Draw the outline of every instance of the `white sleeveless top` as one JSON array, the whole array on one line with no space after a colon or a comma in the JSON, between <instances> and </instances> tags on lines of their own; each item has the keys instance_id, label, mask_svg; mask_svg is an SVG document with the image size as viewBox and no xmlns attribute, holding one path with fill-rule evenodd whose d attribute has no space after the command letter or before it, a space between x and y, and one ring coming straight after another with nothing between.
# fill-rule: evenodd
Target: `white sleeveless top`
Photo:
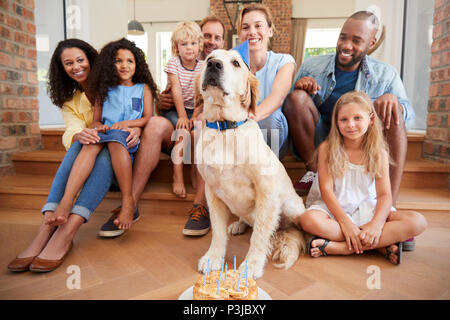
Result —
<instances>
[{"instance_id":1,"label":"white sleeveless top","mask_svg":"<svg viewBox=\"0 0 450 320\"><path fill-rule=\"evenodd\" d=\"M348 162L347 171L343 177L334 179L334 193L341 207L356 225L360 226L365 224L372 220L374 213L377 200L376 199L375 179L367 174L363 165L356 165ZM306 201L306 206L307 210L318 210L323 211L329 214L331 218L335 219L322 199L319 186L318 173L316 175Z\"/></svg>"}]
</instances>

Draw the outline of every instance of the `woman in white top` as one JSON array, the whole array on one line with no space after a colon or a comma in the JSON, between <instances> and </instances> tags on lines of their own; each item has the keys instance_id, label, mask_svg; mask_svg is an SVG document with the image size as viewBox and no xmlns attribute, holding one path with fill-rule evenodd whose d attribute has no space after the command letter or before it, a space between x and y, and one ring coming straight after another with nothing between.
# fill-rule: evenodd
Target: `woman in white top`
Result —
<instances>
[{"instance_id":1,"label":"woman in white top","mask_svg":"<svg viewBox=\"0 0 450 320\"><path fill-rule=\"evenodd\" d=\"M291 85L295 67L295 60L291 55L277 53L268 50L270 38L274 35L274 28L272 16L270 10L264 5L255 3L245 7L240 11L237 28L241 43L248 40L249 44L249 49L250 71L259 79L259 90L260 98L254 119L259 124L260 128L267 131L267 143L271 148L280 158L285 155L288 148L287 144L288 130L288 126L287 121L281 109L284 100L289 92ZM278 132L278 141L276 138Z\"/></svg>"}]
</instances>

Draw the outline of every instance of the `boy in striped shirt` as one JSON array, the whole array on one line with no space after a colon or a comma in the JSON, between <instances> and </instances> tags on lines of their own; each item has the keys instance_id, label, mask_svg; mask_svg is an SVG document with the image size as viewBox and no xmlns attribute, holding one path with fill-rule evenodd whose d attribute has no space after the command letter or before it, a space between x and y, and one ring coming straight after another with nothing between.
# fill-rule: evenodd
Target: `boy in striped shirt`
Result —
<instances>
[{"instance_id":1,"label":"boy in striped shirt","mask_svg":"<svg viewBox=\"0 0 450 320\"><path fill-rule=\"evenodd\" d=\"M177 24L173 32L171 40L173 57L169 60L164 69L168 76L172 92L175 108L168 110L162 110L161 115L166 118L171 122L175 129L180 130L185 129L189 133L193 127L195 119L194 108L194 80L199 75L203 61L198 59L199 54L203 48L203 36L200 28L196 23L189 21L185 21ZM186 191L183 176L183 161L174 161L173 184L172 186L174 194L181 198L186 198ZM182 159L185 147L178 144L187 143L183 138L176 138L175 146L180 145L173 149L172 155L177 159ZM182 134L187 137L188 135Z\"/></svg>"}]
</instances>

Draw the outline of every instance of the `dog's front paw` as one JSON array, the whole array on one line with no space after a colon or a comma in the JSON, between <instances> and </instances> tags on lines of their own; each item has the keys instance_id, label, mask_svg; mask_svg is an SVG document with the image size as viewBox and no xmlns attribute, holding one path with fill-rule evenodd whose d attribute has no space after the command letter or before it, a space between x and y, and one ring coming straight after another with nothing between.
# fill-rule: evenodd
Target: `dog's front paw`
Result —
<instances>
[{"instance_id":1,"label":"dog's front paw","mask_svg":"<svg viewBox=\"0 0 450 320\"><path fill-rule=\"evenodd\" d=\"M248 259L247 262L247 274L248 278L251 278L256 279L262 277L262 276L264 272L265 259ZM240 265L239 270L239 272L243 275L245 275L245 261Z\"/></svg>"},{"instance_id":2,"label":"dog's front paw","mask_svg":"<svg viewBox=\"0 0 450 320\"><path fill-rule=\"evenodd\" d=\"M243 234L246 230L248 226L246 223L240 220L235 222L234 222L228 226L228 233L234 236L235 235Z\"/></svg>"},{"instance_id":3,"label":"dog's front paw","mask_svg":"<svg viewBox=\"0 0 450 320\"><path fill-rule=\"evenodd\" d=\"M208 268L208 261L209 263L209 270L212 271L221 270L222 266L222 257L217 255L211 255L207 253L199 260L198 265L198 271L204 273L205 273Z\"/></svg>"}]
</instances>

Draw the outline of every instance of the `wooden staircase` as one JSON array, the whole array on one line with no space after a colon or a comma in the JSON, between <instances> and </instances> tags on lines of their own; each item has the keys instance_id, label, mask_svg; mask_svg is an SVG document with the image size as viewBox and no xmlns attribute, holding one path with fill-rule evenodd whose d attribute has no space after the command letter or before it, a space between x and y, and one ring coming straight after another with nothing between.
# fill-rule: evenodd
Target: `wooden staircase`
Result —
<instances>
[{"instance_id":1,"label":"wooden staircase","mask_svg":"<svg viewBox=\"0 0 450 320\"><path fill-rule=\"evenodd\" d=\"M29 209L40 210L47 198L53 178L65 152L60 140L64 129L41 129L43 150L15 153L12 158L15 170L15 174L11 176L0 177L0 208ZM421 152L424 135L419 133L408 133L408 154L397 205L397 209L408 209L422 212L429 211L450 212L450 193L448 186L450 169L448 165L421 159ZM171 193L172 169L170 157L161 153L161 159L159 165L152 174L139 203L140 210L144 214L154 212L168 211L168 213L185 215L191 206L196 192L190 186L189 166L185 166L185 179L188 195L186 199L179 199ZM305 171L304 164L295 160L292 156L287 156L282 161L293 181L303 175ZM120 204L120 192L109 191L97 210L110 211ZM170 206L166 205L169 200Z\"/></svg>"}]
</instances>

